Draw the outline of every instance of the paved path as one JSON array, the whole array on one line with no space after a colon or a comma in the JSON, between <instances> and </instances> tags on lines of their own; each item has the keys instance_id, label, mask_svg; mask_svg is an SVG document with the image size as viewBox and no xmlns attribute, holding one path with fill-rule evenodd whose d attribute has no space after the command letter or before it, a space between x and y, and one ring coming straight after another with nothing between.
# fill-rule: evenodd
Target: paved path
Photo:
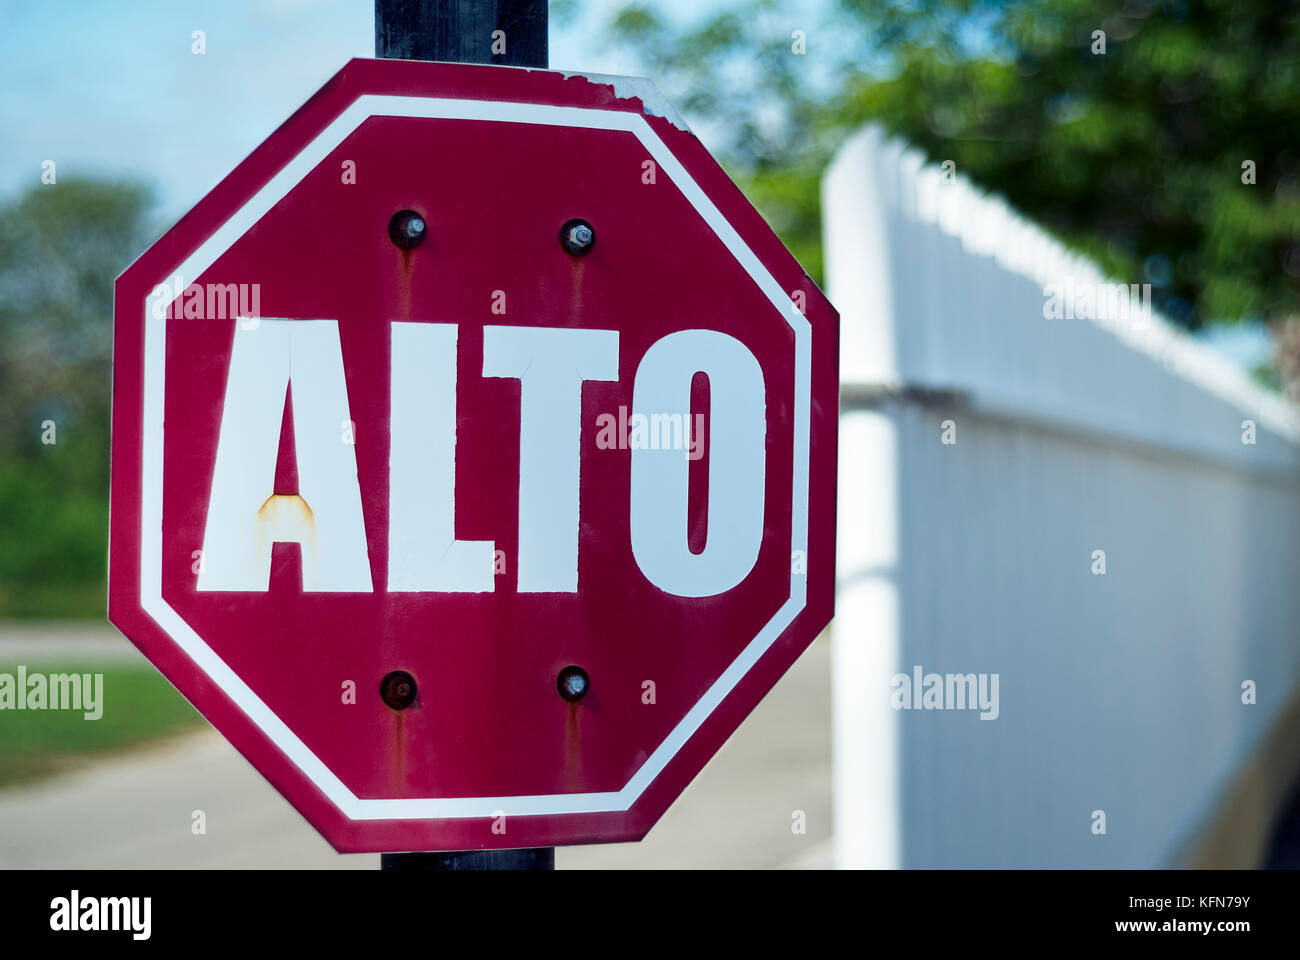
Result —
<instances>
[{"instance_id":1,"label":"paved path","mask_svg":"<svg viewBox=\"0 0 1300 960\"><path fill-rule=\"evenodd\" d=\"M50 662L72 659L91 661L147 661L118 631L106 622L80 622L0 621L0 667L17 663Z\"/></svg>"},{"instance_id":2,"label":"paved path","mask_svg":"<svg viewBox=\"0 0 1300 960\"><path fill-rule=\"evenodd\" d=\"M0 867L377 868L378 855L338 855L214 730L205 730L28 786L0 790ZM746 868L830 866L830 768L829 647L825 636L817 641L641 843L561 848L557 853L558 868ZM0 624L0 662L93 655L139 657L135 650L106 628L20 628ZM190 827L195 809L206 813L207 835L194 836ZM791 829L793 811L805 811L808 832L797 836Z\"/></svg>"}]
</instances>

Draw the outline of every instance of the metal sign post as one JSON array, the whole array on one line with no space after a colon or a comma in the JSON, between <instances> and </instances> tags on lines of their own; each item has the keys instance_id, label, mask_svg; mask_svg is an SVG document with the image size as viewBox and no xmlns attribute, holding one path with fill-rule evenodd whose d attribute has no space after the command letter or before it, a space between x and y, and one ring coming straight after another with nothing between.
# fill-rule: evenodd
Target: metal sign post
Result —
<instances>
[{"instance_id":1,"label":"metal sign post","mask_svg":"<svg viewBox=\"0 0 1300 960\"><path fill-rule=\"evenodd\" d=\"M381 58L473 63L548 68L548 0L375 0L375 56ZM381 865L384 870L554 870L554 847L525 849L381 854Z\"/></svg>"},{"instance_id":2,"label":"metal sign post","mask_svg":"<svg viewBox=\"0 0 1300 960\"><path fill-rule=\"evenodd\" d=\"M375 54L379 58L471 63L546 68L548 64L548 9L546 0L375 0Z\"/></svg>"}]
</instances>

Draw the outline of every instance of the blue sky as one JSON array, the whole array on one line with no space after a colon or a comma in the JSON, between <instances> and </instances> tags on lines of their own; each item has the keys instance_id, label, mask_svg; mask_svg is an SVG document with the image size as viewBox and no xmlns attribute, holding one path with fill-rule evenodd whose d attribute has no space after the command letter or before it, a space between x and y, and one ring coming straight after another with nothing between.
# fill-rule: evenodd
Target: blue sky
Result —
<instances>
[{"instance_id":1,"label":"blue sky","mask_svg":"<svg viewBox=\"0 0 1300 960\"><path fill-rule=\"evenodd\" d=\"M60 177L82 173L136 175L157 185L162 211L169 221L181 215L302 103L351 56L373 56L373 0L68 0L38 3L0 1L0 143L0 195L10 195L40 181L42 161L55 159ZM623 4L616 0L579 3L579 13L568 24L553 18L550 34L552 67L607 73L636 73L635 65L606 48L601 38L610 15ZM661 10L694 16L710 8L710 1L669 0L655 4ZM192 53L192 31L206 32L206 54Z\"/></svg>"},{"instance_id":2,"label":"blue sky","mask_svg":"<svg viewBox=\"0 0 1300 960\"><path fill-rule=\"evenodd\" d=\"M39 182L43 160L55 160L59 176L116 174L137 177L156 185L164 226L182 215L352 56L373 56L373 0L50 0L38 3L0 0L0 200ZM617 74L638 74L637 64L604 43L605 24L629 0L577 0L575 17L551 17L550 60L554 68ZM1250 366L1265 360L1270 341L1256 326L1214 330L1211 345L1240 364ZM686 23L718 9L722 0L648 0L660 14ZM813 25L826 0L799 0L789 5L795 18ZM206 54L192 53L192 31L206 33ZM707 146L708 127L694 124Z\"/></svg>"}]
</instances>

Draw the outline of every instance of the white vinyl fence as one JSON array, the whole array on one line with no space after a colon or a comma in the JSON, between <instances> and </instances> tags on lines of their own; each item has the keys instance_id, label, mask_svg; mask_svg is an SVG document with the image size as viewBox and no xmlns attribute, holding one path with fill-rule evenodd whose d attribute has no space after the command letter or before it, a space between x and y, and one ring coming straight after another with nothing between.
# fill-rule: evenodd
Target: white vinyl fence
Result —
<instances>
[{"instance_id":1,"label":"white vinyl fence","mask_svg":"<svg viewBox=\"0 0 1300 960\"><path fill-rule=\"evenodd\" d=\"M1006 206L870 127L841 148L822 186L828 293L842 314L839 593L833 629L836 849L839 866L1155 866L1169 863L1198 830L1300 684L1300 425L1294 409L1160 319L1112 299L1102 319L1056 317L1052 294L1102 288L1103 277Z\"/></svg>"}]
</instances>

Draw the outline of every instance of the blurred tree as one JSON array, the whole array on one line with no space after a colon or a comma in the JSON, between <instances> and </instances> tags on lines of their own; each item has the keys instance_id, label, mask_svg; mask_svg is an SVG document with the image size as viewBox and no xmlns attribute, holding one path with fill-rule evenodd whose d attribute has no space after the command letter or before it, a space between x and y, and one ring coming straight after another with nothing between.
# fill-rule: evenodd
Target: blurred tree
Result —
<instances>
[{"instance_id":1,"label":"blurred tree","mask_svg":"<svg viewBox=\"0 0 1300 960\"><path fill-rule=\"evenodd\" d=\"M1141 0L1101 3L1080 0L832 0L821 25L783 0L739 0L706 21L681 31L640 5L624 9L611 22L615 41L629 47L656 77L667 77L686 114L720 147L724 161L815 277L820 271L816 178L838 141L868 119L880 123L1010 202L1125 282L1151 282L1157 307L1186 327L1245 319L1268 321L1283 348L1278 365L1293 387L1300 382L1300 154L1294 132L1300 124L1300 5L1290 0ZM806 54L798 54L796 29L804 31Z\"/></svg>"},{"instance_id":2,"label":"blurred tree","mask_svg":"<svg viewBox=\"0 0 1300 960\"><path fill-rule=\"evenodd\" d=\"M0 209L0 446L0 615L102 616L105 609L109 427L113 278L144 248L150 193L138 184L63 179L54 184L34 187Z\"/></svg>"}]
</instances>

